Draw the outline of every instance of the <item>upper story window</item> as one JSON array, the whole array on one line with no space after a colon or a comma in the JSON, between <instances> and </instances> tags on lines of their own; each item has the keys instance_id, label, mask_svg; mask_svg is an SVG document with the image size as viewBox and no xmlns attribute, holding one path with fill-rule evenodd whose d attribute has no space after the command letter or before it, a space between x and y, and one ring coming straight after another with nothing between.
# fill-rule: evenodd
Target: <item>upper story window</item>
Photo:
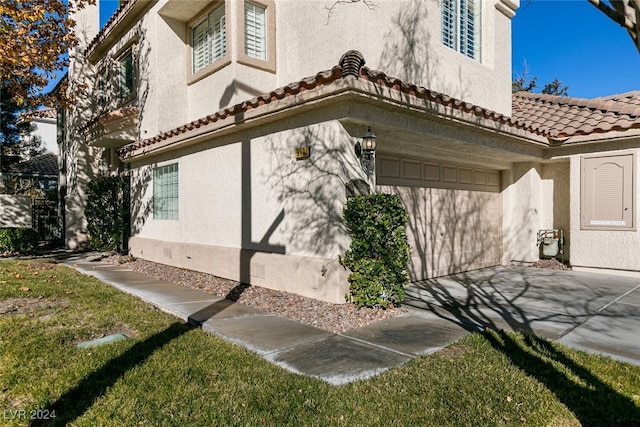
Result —
<instances>
[{"instance_id":1,"label":"upper story window","mask_svg":"<svg viewBox=\"0 0 640 427\"><path fill-rule=\"evenodd\" d=\"M236 12L239 19L238 26L244 30L239 32L239 43L238 61L243 64L269 71L275 72L275 4L273 0L247 0L236 2L238 8Z\"/></svg>"},{"instance_id":2,"label":"upper story window","mask_svg":"<svg viewBox=\"0 0 640 427\"><path fill-rule=\"evenodd\" d=\"M129 50L121 57L118 64L119 72L119 96L121 101L128 101L135 93L135 69L133 52Z\"/></svg>"},{"instance_id":3,"label":"upper story window","mask_svg":"<svg viewBox=\"0 0 640 427\"><path fill-rule=\"evenodd\" d=\"M95 100L98 113L101 114L121 107L128 104L135 103L135 99L137 91L137 69L135 48L135 44L127 47L123 51L107 57L102 60L98 67L95 83Z\"/></svg>"},{"instance_id":4,"label":"upper story window","mask_svg":"<svg viewBox=\"0 0 640 427\"><path fill-rule=\"evenodd\" d=\"M263 60L266 60L267 56L266 45L267 45L266 18L266 7L247 1L245 3L245 54L250 57Z\"/></svg>"},{"instance_id":5,"label":"upper story window","mask_svg":"<svg viewBox=\"0 0 640 427\"><path fill-rule=\"evenodd\" d=\"M192 73L195 74L205 69L226 56L227 52L226 20L225 7L224 2L191 27L192 59Z\"/></svg>"},{"instance_id":6,"label":"upper story window","mask_svg":"<svg viewBox=\"0 0 640 427\"><path fill-rule=\"evenodd\" d=\"M107 67L103 67L98 71L97 80L97 100L99 112L102 113L109 107L109 71Z\"/></svg>"},{"instance_id":7,"label":"upper story window","mask_svg":"<svg viewBox=\"0 0 640 427\"><path fill-rule=\"evenodd\" d=\"M480 60L480 8L481 4L480 0L442 0L442 41L444 45L453 49L475 60Z\"/></svg>"}]
</instances>

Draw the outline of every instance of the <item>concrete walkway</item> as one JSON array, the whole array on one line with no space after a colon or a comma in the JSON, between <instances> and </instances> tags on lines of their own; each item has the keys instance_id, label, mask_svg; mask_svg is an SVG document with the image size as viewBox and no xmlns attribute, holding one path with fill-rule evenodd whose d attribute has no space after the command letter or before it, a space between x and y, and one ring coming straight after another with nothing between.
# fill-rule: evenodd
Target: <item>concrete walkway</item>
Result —
<instances>
[{"instance_id":1,"label":"concrete walkway","mask_svg":"<svg viewBox=\"0 0 640 427\"><path fill-rule=\"evenodd\" d=\"M339 385L373 376L406 362L415 357L436 351L466 336L472 330L483 330L485 326L526 331L582 349L600 352L640 365L640 343L636 333L640 328L640 280L626 279L604 276L513 267L498 267L416 284L408 289L407 305L410 313L340 334L335 334L254 308L179 285L155 279L122 267L100 262L100 256L94 253L59 257L59 261L148 302L163 310L228 341L238 344L288 370L321 379L333 385Z\"/></svg>"},{"instance_id":2,"label":"concrete walkway","mask_svg":"<svg viewBox=\"0 0 640 427\"><path fill-rule=\"evenodd\" d=\"M523 267L509 266L483 269L413 284L408 290L405 304L423 309L453 323L479 328L490 327L496 329L517 330L559 342L585 351L604 354L640 366L640 278L625 277L572 271L556 271Z\"/></svg>"}]
</instances>

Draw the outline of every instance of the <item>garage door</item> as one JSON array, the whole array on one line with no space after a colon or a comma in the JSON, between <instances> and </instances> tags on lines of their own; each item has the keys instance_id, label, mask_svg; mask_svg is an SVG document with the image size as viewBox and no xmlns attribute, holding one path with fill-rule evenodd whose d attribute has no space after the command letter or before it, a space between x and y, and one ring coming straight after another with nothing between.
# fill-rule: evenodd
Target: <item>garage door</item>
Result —
<instances>
[{"instance_id":1,"label":"garage door","mask_svg":"<svg viewBox=\"0 0 640 427\"><path fill-rule=\"evenodd\" d=\"M411 280L419 280L501 264L501 201L499 172L491 170L446 163L380 155L377 160L377 183L379 192L399 194L409 214L408 236L412 249Z\"/></svg>"}]
</instances>

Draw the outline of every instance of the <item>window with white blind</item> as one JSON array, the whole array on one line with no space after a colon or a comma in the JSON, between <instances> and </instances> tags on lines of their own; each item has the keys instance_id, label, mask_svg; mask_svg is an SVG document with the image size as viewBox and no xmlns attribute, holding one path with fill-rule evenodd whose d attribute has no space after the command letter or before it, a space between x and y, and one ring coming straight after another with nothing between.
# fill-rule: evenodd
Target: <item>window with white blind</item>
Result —
<instances>
[{"instance_id":1,"label":"window with white blind","mask_svg":"<svg viewBox=\"0 0 640 427\"><path fill-rule=\"evenodd\" d=\"M442 0L442 43L446 46L451 48L475 60L480 60L480 12L481 0Z\"/></svg>"},{"instance_id":2,"label":"window with white blind","mask_svg":"<svg viewBox=\"0 0 640 427\"><path fill-rule=\"evenodd\" d=\"M633 153L626 154L583 158L581 164L581 229L635 230L635 200L634 179L635 157Z\"/></svg>"},{"instance_id":3,"label":"window with white blind","mask_svg":"<svg viewBox=\"0 0 640 427\"><path fill-rule=\"evenodd\" d=\"M205 16L202 20L196 22L191 28L192 60L192 73L195 74L205 69L212 64L226 56L227 52L226 33L226 24L225 7L223 3Z\"/></svg>"},{"instance_id":4,"label":"window with white blind","mask_svg":"<svg viewBox=\"0 0 640 427\"><path fill-rule=\"evenodd\" d=\"M238 54L238 62L242 64L268 71L275 72L275 2L272 0L247 0L234 2L237 6L236 15L238 18L237 27L244 29L241 31L237 31L238 37L238 45L240 48Z\"/></svg>"},{"instance_id":5,"label":"window with white blind","mask_svg":"<svg viewBox=\"0 0 640 427\"><path fill-rule=\"evenodd\" d=\"M266 7L247 1L245 1L245 23L244 27L245 33L245 54L250 57L263 60L267 60L267 43L266 20Z\"/></svg>"},{"instance_id":6,"label":"window with white blind","mask_svg":"<svg viewBox=\"0 0 640 427\"><path fill-rule=\"evenodd\" d=\"M153 173L153 219L178 219L178 208L179 204L178 189L178 163L167 165L154 168Z\"/></svg>"}]
</instances>

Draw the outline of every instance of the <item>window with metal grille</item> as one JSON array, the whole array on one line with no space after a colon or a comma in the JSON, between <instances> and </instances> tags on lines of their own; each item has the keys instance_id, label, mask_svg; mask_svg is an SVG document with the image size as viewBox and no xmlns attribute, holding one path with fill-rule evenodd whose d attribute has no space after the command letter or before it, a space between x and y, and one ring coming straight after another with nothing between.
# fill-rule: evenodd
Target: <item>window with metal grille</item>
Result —
<instances>
[{"instance_id":1,"label":"window with metal grille","mask_svg":"<svg viewBox=\"0 0 640 427\"><path fill-rule=\"evenodd\" d=\"M179 204L178 189L178 163L167 165L154 168L153 173L153 215L154 219L178 219L178 208Z\"/></svg>"},{"instance_id":2,"label":"window with metal grille","mask_svg":"<svg viewBox=\"0 0 640 427\"><path fill-rule=\"evenodd\" d=\"M442 7L442 43L446 46L451 48L473 59L480 60L480 0L443 0L441 5Z\"/></svg>"},{"instance_id":3,"label":"window with metal grille","mask_svg":"<svg viewBox=\"0 0 640 427\"><path fill-rule=\"evenodd\" d=\"M223 58L226 54L226 29L225 10L224 3L210 13L201 21L192 27L192 72L195 73L205 68L219 59Z\"/></svg>"},{"instance_id":4,"label":"window with metal grille","mask_svg":"<svg viewBox=\"0 0 640 427\"><path fill-rule=\"evenodd\" d=\"M245 54L250 57L263 60L267 60L267 44L266 21L266 14L267 12L266 7L247 1L245 3Z\"/></svg>"}]
</instances>

